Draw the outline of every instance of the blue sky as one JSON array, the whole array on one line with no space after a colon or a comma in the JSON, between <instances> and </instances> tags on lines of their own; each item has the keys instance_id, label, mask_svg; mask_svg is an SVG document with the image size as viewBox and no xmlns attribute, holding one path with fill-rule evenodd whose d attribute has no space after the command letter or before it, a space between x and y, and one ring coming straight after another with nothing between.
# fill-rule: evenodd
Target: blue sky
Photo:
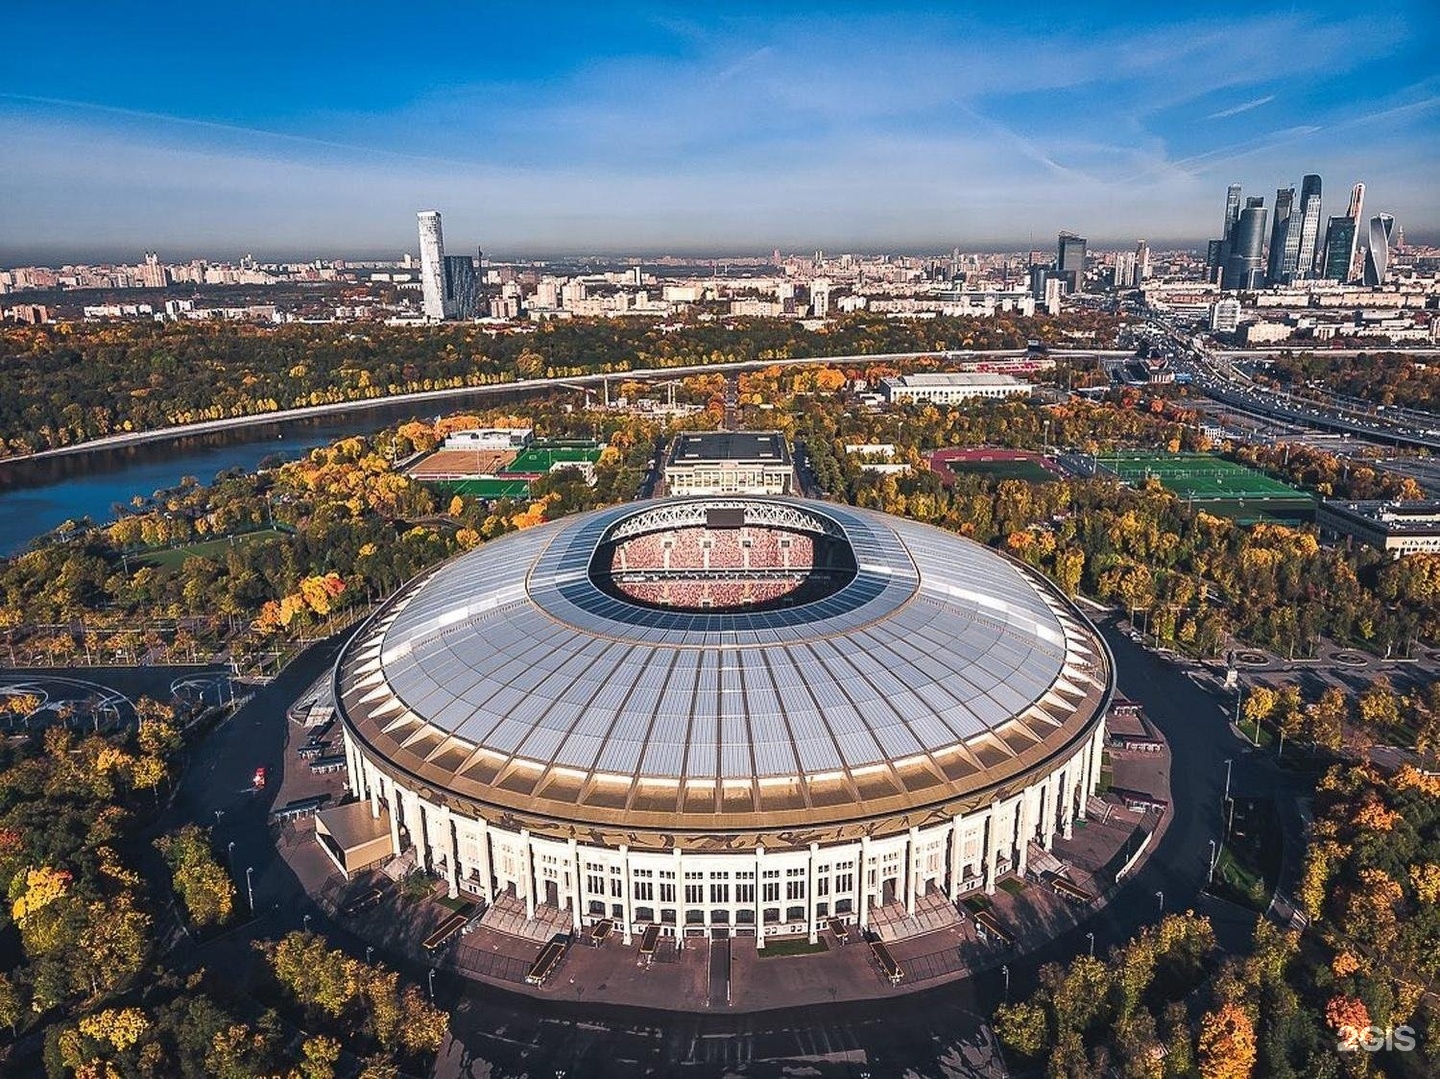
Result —
<instances>
[{"instance_id":1,"label":"blue sky","mask_svg":"<svg viewBox=\"0 0 1440 1079\"><path fill-rule=\"evenodd\" d=\"M1146 238L1201 241L1218 229L1228 182L1267 198L1311 170L1324 176L1326 213L1342 211L1353 181L1368 183L1367 207L1393 211L1411 239L1440 238L1440 77L1435 63L1440 27L1432 2L1202 7L1092 4L798 5L679 4L293 3L289 5L65 5L24 1L7 7L7 54L0 66L0 261L40 255L127 256L155 247L165 256L391 254L415 246L414 211L444 210L447 245L514 253L875 248L1048 247L1063 226L1103 243Z\"/></svg>"}]
</instances>

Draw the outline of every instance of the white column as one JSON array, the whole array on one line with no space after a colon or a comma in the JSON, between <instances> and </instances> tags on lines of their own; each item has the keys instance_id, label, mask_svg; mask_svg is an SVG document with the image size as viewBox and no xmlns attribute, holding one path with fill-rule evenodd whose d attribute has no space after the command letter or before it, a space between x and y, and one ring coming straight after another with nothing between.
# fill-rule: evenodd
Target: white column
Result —
<instances>
[{"instance_id":1,"label":"white column","mask_svg":"<svg viewBox=\"0 0 1440 1079\"><path fill-rule=\"evenodd\" d=\"M950 901L954 904L958 899L959 887L961 879L963 860L963 842L962 817L958 815L951 819L949 842L950 846L950 874L948 894Z\"/></svg>"},{"instance_id":2,"label":"white column","mask_svg":"<svg viewBox=\"0 0 1440 1079\"><path fill-rule=\"evenodd\" d=\"M918 861L920 856L918 838L918 826L911 826L906 839L906 870L905 891L907 915L913 916L915 911L918 871Z\"/></svg>"},{"instance_id":3,"label":"white column","mask_svg":"<svg viewBox=\"0 0 1440 1079\"><path fill-rule=\"evenodd\" d=\"M1062 838L1069 841L1072 837L1073 829L1075 794L1076 784L1074 775L1075 765L1072 761L1066 768L1062 777L1060 803L1056 808L1060 815L1059 819Z\"/></svg>"},{"instance_id":4,"label":"white column","mask_svg":"<svg viewBox=\"0 0 1440 1079\"><path fill-rule=\"evenodd\" d=\"M458 854L458 843L453 822L451 808L445 804L441 809L441 825L447 864L446 876L448 888L448 894L451 899L458 897L458 879L459 875Z\"/></svg>"},{"instance_id":5,"label":"white column","mask_svg":"<svg viewBox=\"0 0 1440 1079\"><path fill-rule=\"evenodd\" d=\"M347 730L342 735L342 744L346 760L347 776L347 787L358 799L363 797L363 776L357 765L355 748Z\"/></svg>"},{"instance_id":6,"label":"white column","mask_svg":"<svg viewBox=\"0 0 1440 1079\"><path fill-rule=\"evenodd\" d=\"M862 835L860 854L856 884L859 900L859 925L862 931L868 929L869 921L869 903L870 895L869 891L870 839L869 835Z\"/></svg>"},{"instance_id":7,"label":"white column","mask_svg":"<svg viewBox=\"0 0 1440 1079\"><path fill-rule=\"evenodd\" d=\"M521 856L521 863L524 876L526 908L527 918L532 920L535 916L536 902L535 898L536 886L534 872L534 860L530 836L528 830L522 828L520 832Z\"/></svg>"},{"instance_id":8,"label":"white column","mask_svg":"<svg viewBox=\"0 0 1440 1079\"><path fill-rule=\"evenodd\" d=\"M393 781L389 781L389 795L387 799L392 847L395 855L401 854L400 815L399 793ZM381 785L385 782L382 777Z\"/></svg>"},{"instance_id":9,"label":"white column","mask_svg":"<svg viewBox=\"0 0 1440 1079\"><path fill-rule=\"evenodd\" d=\"M484 817L478 817L476 824L477 833L478 867L484 897L488 903L494 900L494 880L492 870L492 858L488 825Z\"/></svg>"},{"instance_id":10,"label":"white column","mask_svg":"<svg viewBox=\"0 0 1440 1079\"><path fill-rule=\"evenodd\" d=\"M765 929L763 917L763 909L765 849L763 845L757 845L755 852L754 870L755 874L754 909L757 950L763 950L765 943Z\"/></svg>"},{"instance_id":11,"label":"white column","mask_svg":"<svg viewBox=\"0 0 1440 1079\"><path fill-rule=\"evenodd\" d=\"M1044 780L1042 799L1040 824L1041 828L1041 842L1044 849L1050 850L1052 846L1053 836L1057 828L1057 811L1056 802L1059 777L1054 772Z\"/></svg>"},{"instance_id":12,"label":"white column","mask_svg":"<svg viewBox=\"0 0 1440 1079\"><path fill-rule=\"evenodd\" d=\"M996 873L995 866L997 854L998 828L998 803L992 803L987 811L985 824L983 870L984 876L984 888L987 894L993 894L996 886Z\"/></svg>"},{"instance_id":13,"label":"white column","mask_svg":"<svg viewBox=\"0 0 1440 1079\"><path fill-rule=\"evenodd\" d=\"M624 922L622 929L622 943L627 946L631 945L632 937L631 927L634 919L633 910L633 884L628 854L628 845L623 844L618 848L622 864L624 896L623 900ZM577 889L579 881L577 877Z\"/></svg>"},{"instance_id":14,"label":"white column","mask_svg":"<svg viewBox=\"0 0 1440 1079\"><path fill-rule=\"evenodd\" d=\"M1014 826L1011 833L1016 836L1014 870L1022 879L1028 866L1028 852L1029 838L1033 831L1033 812L1031 791L1027 790L1020 795L1014 816Z\"/></svg>"},{"instance_id":15,"label":"white column","mask_svg":"<svg viewBox=\"0 0 1440 1079\"><path fill-rule=\"evenodd\" d=\"M417 854L417 863L420 868L427 871L431 870L432 862L425 825L425 812L424 805L417 796L407 797L406 825L411 834L411 842Z\"/></svg>"},{"instance_id":16,"label":"white column","mask_svg":"<svg viewBox=\"0 0 1440 1079\"><path fill-rule=\"evenodd\" d=\"M676 883L677 907L677 947L683 949L685 945L687 923L685 919L686 910L685 901L685 883L681 860L681 850L677 847L672 849L672 865Z\"/></svg>"},{"instance_id":17,"label":"white column","mask_svg":"<svg viewBox=\"0 0 1440 1079\"><path fill-rule=\"evenodd\" d=\"M568 860L570 871L571 882L566 889L566 893L572 912L572 929L578 933L581 928L581 917L580 884L581 876L577 842L572 836L568 842ZM626 887L629 882L622 879L622 888Z\"/></svg>"},{"instance_id":18,"label":"white column","mask_svg":"<svg viewBox=\"0 0 1440 1079\"><path fill-rule=\"evenodd\" d=\"M817 843L812 842L809 849L807 879L807 918L809 930L809 944L816 944L818 939L818 928L816 918L816 892L817 888L816 873L816 859L819 847Z\"/></svg>"}]
</instances>

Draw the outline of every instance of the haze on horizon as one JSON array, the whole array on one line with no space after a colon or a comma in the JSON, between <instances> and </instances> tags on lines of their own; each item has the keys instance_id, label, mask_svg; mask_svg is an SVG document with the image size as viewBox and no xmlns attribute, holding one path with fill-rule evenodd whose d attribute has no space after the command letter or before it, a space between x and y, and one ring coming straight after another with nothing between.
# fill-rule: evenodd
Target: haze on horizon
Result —
<instances>
[{"instance_id":1,"label":"haze on horizon","mask_svg":"<svg viewBox=\"0 0 1440 1079\"><path fill-rule=\"evenodd\" d=\"M165 257L394 255L415 248L415 210L442 209L448 247L508 253L672 253L828 249L1049 248L1059 228L1076 229L1099 247L1147 238L1197 244L1218 231L1226 184L1238 182L1273 209L1275 190L1316 171L1325 179L1325 214L1343 212L1351 183L1367 182L1367 209L1392 211L1410 239L1440 239L1440 78L1432 68L1440 26L1426 0L1372 5L1313 3L1263 11L1216 7L1209 17L1089 5L962 14L893 4L881 13L853 3L781 16L765 5L728 5L722 17L661 4L508 6L447 4L299 6L278 22L201 6L178 18L116 19L108 5L73 4L60 24L51 6L25 1L9 10L12 42L46 43L10 51L0 87L0 259Z\"/></svg>"}]
</instances>

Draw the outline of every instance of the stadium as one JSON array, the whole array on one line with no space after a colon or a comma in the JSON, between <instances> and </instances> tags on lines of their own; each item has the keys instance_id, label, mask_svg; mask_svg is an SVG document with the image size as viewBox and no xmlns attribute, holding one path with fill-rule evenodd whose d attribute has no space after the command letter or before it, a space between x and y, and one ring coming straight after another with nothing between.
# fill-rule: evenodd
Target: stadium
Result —
<instances>
[{"instance_id":1,"label":"stadium","mask_svg":"<svg viewBox=\"0 0 1440 1079\"><path fill-rule=\"evenodd\" d=\"M864 928L879 910L914 911L918 898L988 891L1081 820L1098 781L1114 663L1083 614L1042 578L987 548L942 530L871 511L782 497L680 497L599 510L506 536L456 558L402 589L367 621L337 659L334 687L358 818L349 842L409 858L462 892L522 908L524 917L578 930L606 919L622 934L754 936L810 934L832 918ZM331 855L344 865L346 838L337 830Z\"/></svg>"}]
</instances>

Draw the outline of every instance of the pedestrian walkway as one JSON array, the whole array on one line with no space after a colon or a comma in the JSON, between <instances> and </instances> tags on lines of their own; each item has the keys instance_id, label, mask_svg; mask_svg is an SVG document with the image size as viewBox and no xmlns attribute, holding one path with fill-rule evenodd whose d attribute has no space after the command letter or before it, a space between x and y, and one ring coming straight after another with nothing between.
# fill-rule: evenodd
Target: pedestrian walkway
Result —
<instances>
[{"instance_id":1,"label":"pedestrian walkway","mask_svg":"<svg viewBox=\"0 0 1440 1079\"><path fill-rule=\"evenodd\" d=\"M507 893L501 893L481 917L481 923L488 929L523 939L539 942L549 942L555 935L570 933L573 927L569 913L546 904L537 904L533 918L528 917L524 901Z\"/></svg>"},{"instance_id":2,"label":"pedestrian walkway","mask_svg":"<svg viewBox=\"0 0 1440 1079\"><path fill-rule=\"evenodd\" d=\"M904 904L898 902L871 909L870 926L883 942L893 942L951 927L959 923L960 917L955 907L942 892L936 891L916 898L914 915L908 915Z\"/></svg>"}]
</instances>

